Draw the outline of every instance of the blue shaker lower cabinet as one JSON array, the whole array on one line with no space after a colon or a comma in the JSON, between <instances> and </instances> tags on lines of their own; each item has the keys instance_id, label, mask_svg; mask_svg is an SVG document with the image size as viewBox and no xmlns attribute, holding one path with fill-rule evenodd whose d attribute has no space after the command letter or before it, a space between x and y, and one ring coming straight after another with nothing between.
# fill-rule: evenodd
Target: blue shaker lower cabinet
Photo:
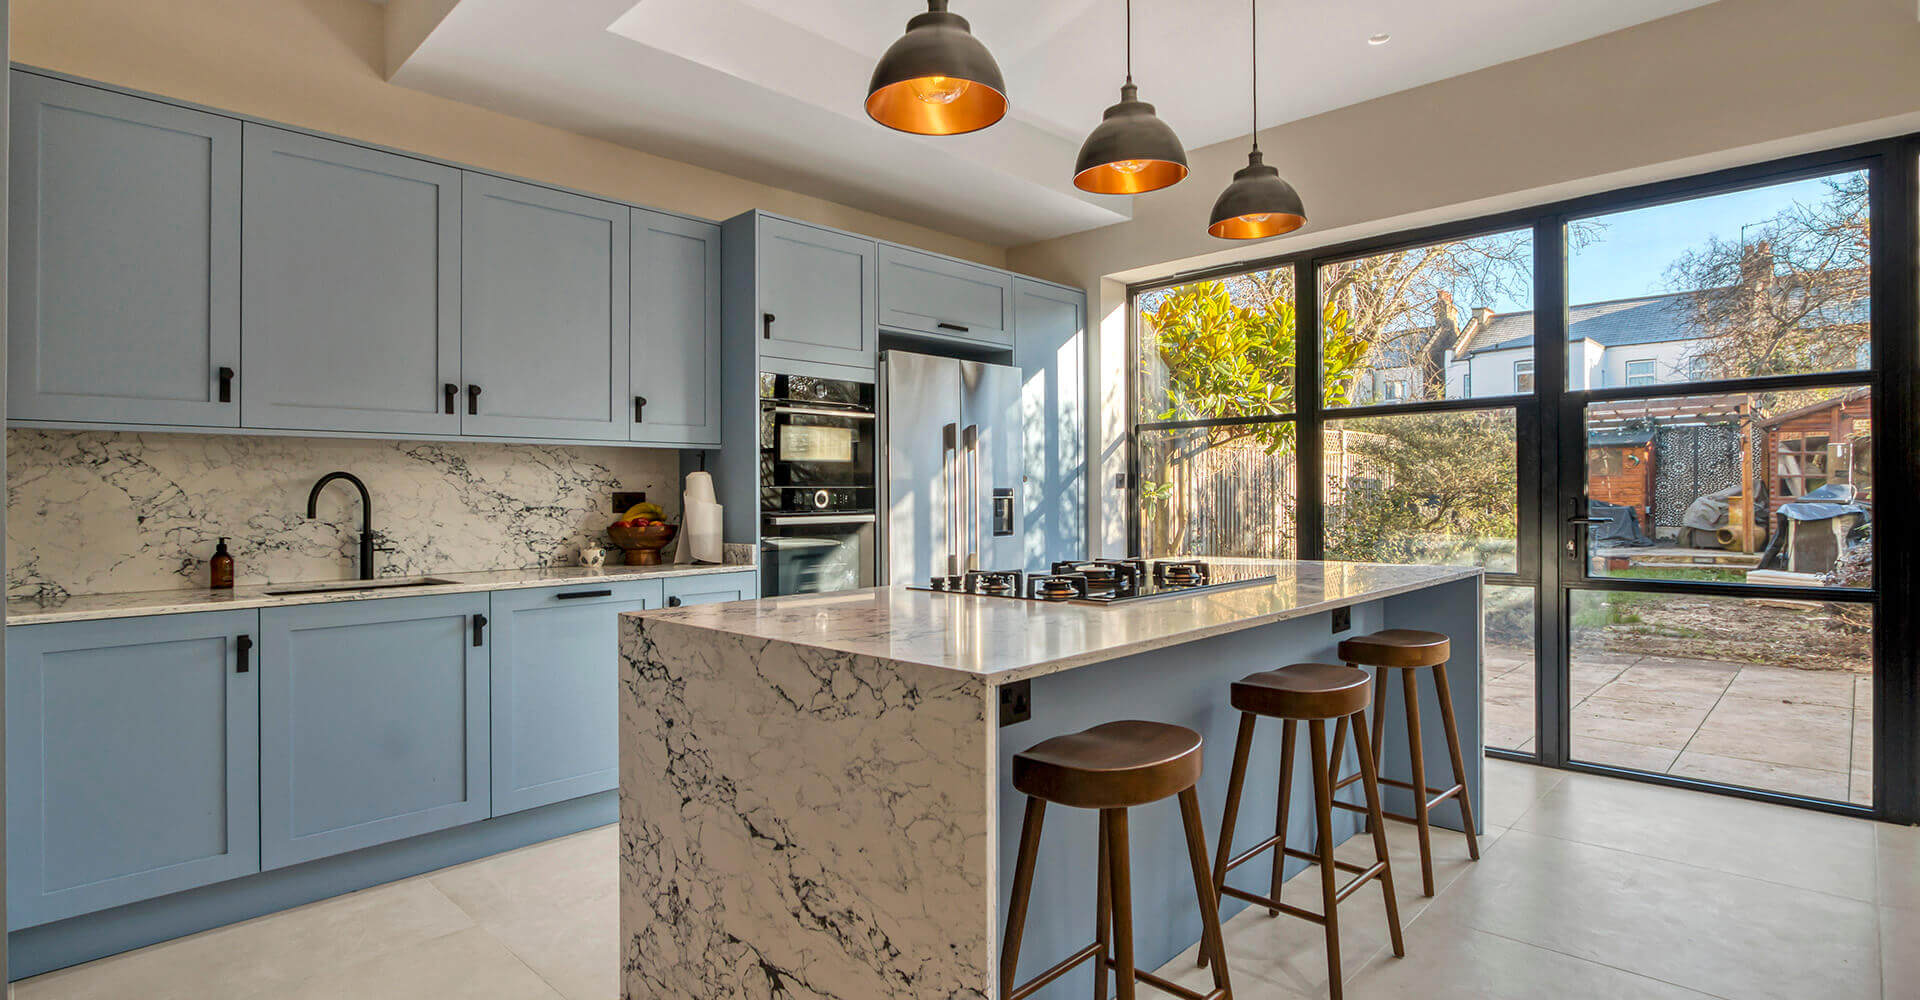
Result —
<instances>
[{"instance_id":1,"label":"blue shaker lower cabinet","mask_svg":"<svg viewBox=\"0 0 1920 1000\"><path fill-rule=\"evenodd\" d=\"M245 610L26 626L9 629L6 642L7 878L9 926L19 929L233 878L260 870L258 757L259 749L257 611Z\"/></svg>"},{"instance_id":2,"label":"blue shaker lower cabinet","mask_svg":"<svg viewBox=\"0 0 1920 1000\"><path fill-rule=\"evenodd\" d=\"M262 868L272 869L480 820L489 816L489 594L477 594L367 600L262 610L260 831Z\"/></svg>"},{"instance_id":3,"label":"blue shaker lower cabinet","mask_svg":"<svg viewBox=\"0 0 1920 1000\"><path fill-rule=\"evenodd\" d=\"M620 613L661 607L662 581L625 581L564 587L499 591L492 594L492 814L498 816L618 787L618 710L617 618Z\"/></svg>"},{"instance_id":4,"label":"blue shaker lower cabinet","mask_svg":"<svg viewBox=\"0 0 1920 1000\"><path fill-rule=\"evenodd\" d=\"M701 575L664 580L665 606L674 607L736 601L759 597L756 573L748 572Z\"/></svg>"}]
</instances>

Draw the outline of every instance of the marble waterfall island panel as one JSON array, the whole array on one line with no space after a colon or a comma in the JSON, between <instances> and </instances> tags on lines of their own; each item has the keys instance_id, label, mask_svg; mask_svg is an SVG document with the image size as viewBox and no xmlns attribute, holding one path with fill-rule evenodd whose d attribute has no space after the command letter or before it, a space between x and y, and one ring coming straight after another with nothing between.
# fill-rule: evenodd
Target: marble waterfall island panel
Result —
<instances>
[{"instance_id":1,"label":"marble waterfall island panel","mask_svg":"<svg viewBox=\"0 0 1920 1000\"><path fill-rule=\"evenodd\" d=\"M771 996L828 1000L921 997L983 1000L992 994L995 881L992 841L995 736L987 709L992 694L978 677L710 631L628 614L621 624L621 926L623 995L634 1000Z\"/></svg>"},{"instance_id":2,"label":"marble waterfall island panel","mask_svg":"<svg viewBox=\"0 0 1920 1000\"><path fill-rule=\"evenodd\" d=\"M306 494L320 476L337 469L356 473L372 491L375 527L392 549L376 554L381 576L398 576L524 568L571 563L583 542L603 543L614 490L643 491L674 513L680 494L677 453L665 450L479 442L419 442L252 436L12 429L7 431L8 597L23 598L203 587L217 537L229 536L241 585L349 578L355 571L360 502L350 484L330 484L312 521L305 517Z\"/></svg>"}]
</instances>

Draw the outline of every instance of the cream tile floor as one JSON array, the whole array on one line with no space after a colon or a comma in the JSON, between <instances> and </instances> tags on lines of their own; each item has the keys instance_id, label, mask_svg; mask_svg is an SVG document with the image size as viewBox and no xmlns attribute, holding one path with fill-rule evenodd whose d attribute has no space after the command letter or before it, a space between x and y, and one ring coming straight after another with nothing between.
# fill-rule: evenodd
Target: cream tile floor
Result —
<instances>
[{"instance_id":1,"label":"cream tile floor","mask_svg":"<svg viewBox=\"0 0 1920 1000\"><path fill-rule=\"evenodd\" d=\"M1348 999L1529 1000L1819 998L1830 1000L1920 998L1920 830L1489 760L1482 862L1469 863L1461 836L1436 830L1437 897L1420 895L1417 850L1410 827L1390 825L1390 847L1408 956L1396 959L1388 949L1381 892L1368 886L1339 910ZM134 997L176 1000L475 998L479 1000L611 1000L617 996L616 833L607 827L28 980L14 986L19 1000L87 1000ZM1250 909L1229 922L1226 931L1237 1000L1296 1000L1326 996L1327 976L1320 928ZM1310 870L1288 883L1286 898L1317 905L1317 875ZM1188 952L1162 972L1194 986L1206 980ZM1369 855L1371 842L1359 837L1340 848L1352 860Z\"/></svg>"}]
</instances>

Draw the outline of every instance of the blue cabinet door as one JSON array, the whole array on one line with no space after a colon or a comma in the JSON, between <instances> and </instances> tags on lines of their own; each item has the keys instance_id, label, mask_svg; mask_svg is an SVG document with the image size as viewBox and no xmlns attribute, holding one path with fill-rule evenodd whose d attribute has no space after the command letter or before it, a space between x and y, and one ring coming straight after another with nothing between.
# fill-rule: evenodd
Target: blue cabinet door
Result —
<instances>
[{"instance_id":1,"label":"blue cabinet door","mask_svg":"<svg viewBox=\"0 0 1920 1000\"><path fill-rule=\"evenodd\" d=\"M877 244L872 240L763 215L757 225L761 352L766 357L874 369L877 358Z\"/></svg>"},{"instance_id":2,"label":"blue cabinet door","mask_svg":"<svg viewBox=\"0 0 1920 1000\"><path fill-rule=\"evenodd\" d=\"M16 71L11 78L12 147L10 159L8 417L24 419L232 427L240 422L235 381L239 376L241 123L230 119Z\"/></svg>"},{"instance_id":3,"label":"blue cabinet door","mask_svg":"<svg viewBox=\"0 0 1920 1000\"><path fill-rule=\"evenodd\" d=\"M994 348L1013 346L1013 276L1009 273L908 248L883 243L880 247L878 286L881 326Z\"/></svg>"},{"instance_id":4,"label":"blue cabinet door","mask_svg":"<svg viewBox=\"0 0 1920 1000\"><path fill-rule=\"evenodd\" d=\"M629 210L626 206L470 172L463 180L461 354L465 399L461 432L467 435L626 441L630 422L628 398Z\"/></svg>"},{"instance_id":5,"label":"blue cabinet door","mask_svg":"<svg viewBox=\"0 0 1920 1000\"><path fill-rule=\"evenodd\" d=\"M260 838L262 868L272 869L479 820L489 815L487 594L365 600L262 610Z\"/></svg>"},{"instance_id":6,"label":"blue cabinet door","mask_svg":"<svg viewBox=\"0 0 1920 1000\"><path fill-rule=\"evenodd\" d=\"M1043 572L1053 560L1087 557L1086 363L1086 295L1082 292L1023 278L1016 280L1014 361L1022 371L1022 421L1026 429L1022 527L1026 569Z\"/></svg>"},{"instance_id":7,"label":"blue cabinet door","mask_svg":"<svg viewBox=\"0 0 1920 1000\"><path fill-rule=\"evenodd\" d=\"M258 872L258 658L245 649L258 631L258 613L248 610L25 626L9 629L6 638L7 878L9 926L18 929Z\"/></svg>"},{"instance_id":8,"label":"blue cabinet door","mask_svg":"<svg viewBox=\"0 0 1920 1000\"><path fill-rule=\"evenodd\" d=\"M676 607L744 600L758 596L757 575L752 570L738 573L710 574L665 579L664 595L666 607Z\"/></svg>"},{"instance_id":9,"label":"blue cabinet door","mask_svg":"<svg viewBox=\"0 0 1920 1000\"><path fill-rule=\"evenodd\" d=\"M628 435L630 441L669 446L720 446L720 226L634 208L631 219L631 336L629 367L633 410Z\"/></svg>"},{"instance_id":10,"label":"blue cabinet door","mask_svg":"<svg viewBox=\"0 0 1920 1000\"><path fill-rule=\"evenodd\" d=\"M459 434L461 401L448 399L443 389L460 386L460 171L451 167L250 123L244 128L242 342L248 372L239 389L244 425L252 427L408 434Z\"/></svg>"},{"instance_id":11,"label":"blue cabinet door","mask_svg":"<svg viewBox=\"0 0 1920 1000\"><path fill-rule=\"evenodd\" d=\"M615 788L618 784L618 713L617 615L661 606L660 581L628 581L553 588L500 591L492 594L492 814L496 816Z\"/></svg>"}]
</instances>

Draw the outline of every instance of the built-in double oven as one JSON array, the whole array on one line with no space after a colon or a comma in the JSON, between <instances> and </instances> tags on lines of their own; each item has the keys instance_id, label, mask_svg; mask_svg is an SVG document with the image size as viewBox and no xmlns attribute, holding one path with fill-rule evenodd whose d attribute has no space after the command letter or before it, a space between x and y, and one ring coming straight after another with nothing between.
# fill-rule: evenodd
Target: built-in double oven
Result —
<instances>
[{"instance_id":1,"label":"built-in double oven","mask_svg":"<svg viewBox=\"0 0 1920 1000\"><path fill-rule=\"evenodd\" d=\"M877 425L873 384L796 375L760 374L761 579L763 596L841 591L874 586L877 570L876 519L876 471Z\"/></svg>"}]
</instances>

